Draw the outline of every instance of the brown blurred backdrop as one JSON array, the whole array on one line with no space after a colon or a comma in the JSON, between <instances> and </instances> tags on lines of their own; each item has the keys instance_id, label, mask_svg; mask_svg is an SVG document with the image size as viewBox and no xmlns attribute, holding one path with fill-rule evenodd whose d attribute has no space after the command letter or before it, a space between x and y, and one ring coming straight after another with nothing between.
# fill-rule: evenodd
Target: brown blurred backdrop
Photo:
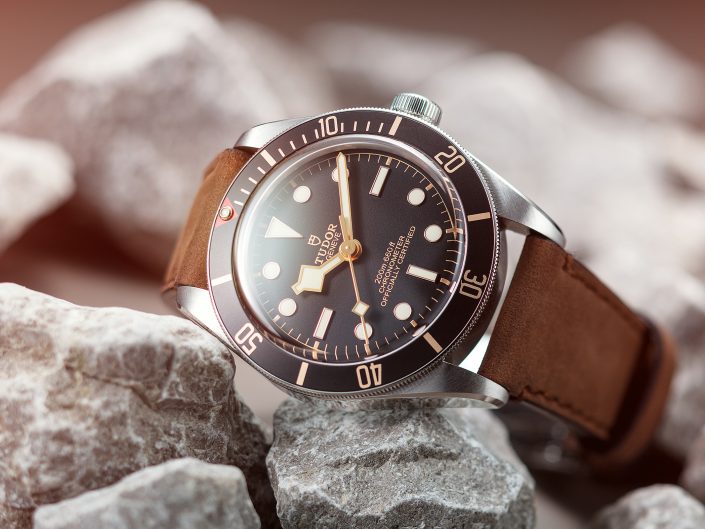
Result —
<instances>
[{"instance_id":1,"label":"brown blurred backdrop","mask_svg":"<svg viewBox=\"0 0 705 529\"><path fill-rule=\"evenodd\" d=\"M357 0L353 2L333 2L322 0L286 2L208 0L203 2L217 14L236 15L252 19L294 38L306 25L330 19L359 20L414 29L447 32L474 38L492 47L516 52L550 69L569 44L618 22L629 21L643 24L700 63L705 65L705 3L694 0L663 2L643 0L568 2L553 0L536 0L531 2L489 1L462 2L450 0L386 2L375 0ZM38 59L70 30L96 17L133 2L125 0L75 0L60 3L53 0L35 0L28 2L13 0L0 0L0 90L31 67Z\"/></svg>"}]
</instances>

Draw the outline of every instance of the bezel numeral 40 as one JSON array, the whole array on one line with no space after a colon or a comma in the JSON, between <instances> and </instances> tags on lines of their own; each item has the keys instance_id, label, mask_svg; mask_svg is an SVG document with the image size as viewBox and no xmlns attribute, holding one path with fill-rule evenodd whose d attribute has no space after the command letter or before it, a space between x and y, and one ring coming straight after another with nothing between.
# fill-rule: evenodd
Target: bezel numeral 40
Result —
<instances>
[{"instance_id":1,"label":"bezel numeral 40","mask_svg":"<svg viewBox=\"0 0 705 529\"><path fill-rule=\"evenodd\" d=\"M357 367L356 371L359 387L362 389L366 389L374 386L378 386L382 384L382 364L370 363L369 365L365 364Z\"/></svg>"}]
</instances>

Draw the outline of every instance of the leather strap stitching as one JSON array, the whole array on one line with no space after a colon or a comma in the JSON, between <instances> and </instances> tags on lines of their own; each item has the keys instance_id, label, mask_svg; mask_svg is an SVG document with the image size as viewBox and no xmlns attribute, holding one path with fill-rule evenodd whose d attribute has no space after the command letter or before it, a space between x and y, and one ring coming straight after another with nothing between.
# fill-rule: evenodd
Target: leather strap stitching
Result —
<instances>
[{"instance_id":1,"label":"leather strap stitching","mask_svg":"<svg viewBox=\"0 0 705 529\"><path fill-rule=\"evenodd\" d=\"M580 408L555 396L550 394L543 390L533 388L529 385L525 385L519 394L517 398L524 399L525 392L536 398L543 399L556 405L569 415L574 415L579 417L591 425L596 429L601 431L606 437L607 433L607 425L592 415L584 411Z\"/></svg>"}]
</instances>

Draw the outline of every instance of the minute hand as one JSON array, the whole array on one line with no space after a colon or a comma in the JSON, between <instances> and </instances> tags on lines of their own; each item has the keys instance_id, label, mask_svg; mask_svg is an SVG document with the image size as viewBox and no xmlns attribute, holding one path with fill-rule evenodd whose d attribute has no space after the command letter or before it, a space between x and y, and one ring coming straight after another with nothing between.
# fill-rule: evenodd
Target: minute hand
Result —
<instances>
[{"instance_id":1,"label":"minute hand","mask_svg":"<svg viewBox=\"0 0 705 529\"><path fill-rule=\"evenodd\" d=\"M353 235L349 183L349 174L346 157L341 151L336 158L340 204L340 210L341 230L344 241L353 240Z\"/></svg>"}]
</instances>

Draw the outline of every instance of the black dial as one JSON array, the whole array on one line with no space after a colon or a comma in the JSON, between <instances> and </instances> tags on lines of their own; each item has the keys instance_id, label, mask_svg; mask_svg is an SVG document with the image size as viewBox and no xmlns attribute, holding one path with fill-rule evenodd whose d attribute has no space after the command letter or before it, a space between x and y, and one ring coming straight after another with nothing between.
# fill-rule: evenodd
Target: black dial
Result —
<instances>
[{"instance_id":1,"label":"black dial","mask_svg":"<svg viewBox=\"0 0 705 529\"><path fill-rule=\"evenodd\" d=\"M259 150L234 178L219 206L211 233L208 254L209 291L221 325L243 359L274 380L292 390L324 397L344 398L379 393L415 378L458 345L467 351L480 338L492 315L483 309L495 296L500 242L498 224L491 196L473 161L444 133L417 118L381 109L354 109L335 112L307 120L276 137Z\"/></svg>"},{"instance_id":2,"label":"black dial","mask_svg":"<svg viewBox=\"0 0 705 529\"><path fill-rule=\"evenodd\" d=\"M333 144L319 154L285 168L256 190L244 212L238 233L235 258L238 283L247 306L261 326L287 350L308 359L324 362L355 362L394 351L421 335L445 306L462 265L463 236L454 207L453 188L403 155L376 148L339 149ZM352 235L348 237L343 228L349 217ZM340 182L339 171L347 171L347 182ZM349 205L349 215L342 215Z\"/></svg>"}]
</instances>

